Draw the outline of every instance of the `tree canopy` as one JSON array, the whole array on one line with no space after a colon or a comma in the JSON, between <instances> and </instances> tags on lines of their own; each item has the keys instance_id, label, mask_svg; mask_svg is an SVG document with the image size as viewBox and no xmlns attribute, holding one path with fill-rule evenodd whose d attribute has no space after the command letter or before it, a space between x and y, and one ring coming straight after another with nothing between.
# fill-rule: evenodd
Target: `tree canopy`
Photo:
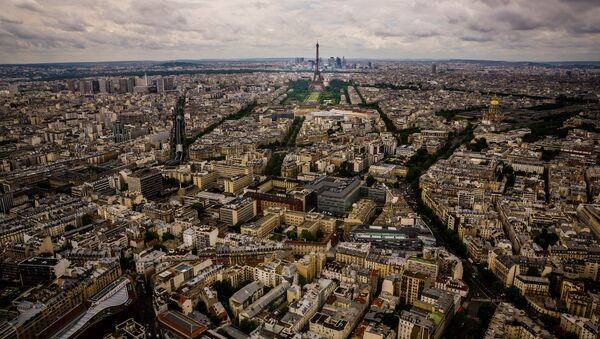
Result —
<instances>
[{"instance_id":1,"label":"tree canopy","mask_svg":"<svg viewBox=\"0 0 600 339\"><path fill-rule=\"evenodd\" d=\"M543 228L538 236L534 237L534 242L536 243L544 249L547 250L549 246L555 245L558 242L559 238L557 234L552 232L548 232L547 228Z\"/></svg>"},{"instance_id":2,"label":"tree canopy","mask_svg":"<svg viewBox=\"0 0 600 339\"><path fill-rule=\"evenodd\" d=\"M371 175L369 175L366 179L366 184L368 187L372 187L375 183L376 182L375 178Z\"/></svg>"},{"instance_id":3,"label":"tree canopy","mask_svg":"<svg viewBox=\"0 0 600 339\"><path fill-rule=\"evenodd\" d=\"M307 230L303 230L300 235L300 237L302 240L309 241L315 241L316 239L314 235L309 231Z\"/></svg>"},{"instance_id":4,"label":"tree canopy","mask_svg":"<svg viewBox=\"0 0 600 339\"><path fill-rule=\"evenodd\" d=\"M170 240L175 239L175 236L169 232L166 232L162 234L162 240L163 242L166 241Z\"/></svg>"},{"instance_id":5,"label":"tree canopy","mask_svg":"<svg viewBox=\"0 0 600 339\"><path fill-rule=\"evenodd\" d=\"M147 243L148 243L154 240L158 240L159 239L159 235L155 232L149 230L144 233L144 242Z\"/></svg>"}]
</instances>

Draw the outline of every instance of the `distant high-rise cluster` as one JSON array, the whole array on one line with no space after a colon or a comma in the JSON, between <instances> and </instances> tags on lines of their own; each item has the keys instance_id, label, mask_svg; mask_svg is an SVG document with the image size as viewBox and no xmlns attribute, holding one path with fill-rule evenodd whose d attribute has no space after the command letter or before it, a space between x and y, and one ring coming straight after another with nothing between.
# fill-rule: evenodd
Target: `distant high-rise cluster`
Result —
<instances>
[{"instance_id":1,"label":"distant high-rise cluster","mask_svg":"<svg viewBox=\"0 0 600 339\"><path fill-rule=\"evenodd\" d=\"M155 80L156 91L159 93L163 93L162 92L174 90L176 88L173 77L160 77Z\"/></svg>"},{"instance_id":2,"label":"distant high-rise cluster","mask_svg":"<svg viewBox=\"0 0 600 339\"><path fill-rule=\"evenodd\" d=\"M345 58L334 57L330 57L329 59L328 66L329 68L336 69L342 69L346 67L346 62Z\"/></svg>"},{"instance_id":3,"label":"distant high-rise cluster","mask_svg":"<svg viewBox=\"0 0 600 339\"><path fill-rule=\"evenodd\" d=\"M317 59L311 59L307 60L303 57L296 57L294 61L295 65L305 65L306 62L310 68L331 69L344 69L348 67L345 57L339 58L341 57L334 57L332 56L324 62L320 56L317 56Z\"/></svg>"},{"instance_id":4,"label":"distant high-rise cluster","mask_svg":"<svg viewBox=\"0 0 600 339\"><path fill-rule=\"evenodd\" d=\"M155 92L162 93L166 91L171 91L176 89L175 79L171 76L167 77L156 77L150 81L145 75L144 77L111 78L68 80L66 89L72 92L78 92L82 94L112 93L134 93Z\"/></svg>"}]
</instances>

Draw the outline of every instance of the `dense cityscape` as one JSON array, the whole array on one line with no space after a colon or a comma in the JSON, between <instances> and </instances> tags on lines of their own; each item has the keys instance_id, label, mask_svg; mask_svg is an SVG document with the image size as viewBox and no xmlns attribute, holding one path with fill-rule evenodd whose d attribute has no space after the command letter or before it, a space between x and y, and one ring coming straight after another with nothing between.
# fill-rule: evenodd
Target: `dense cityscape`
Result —
<instances>
[{"instance_id":1,"label":"dense cityscape","mask_svg":"<svg viewBox=\"0 0 600 339\"><path fill-rule=\"evenodd\" d=\"M0 64L0 338L140 338L318 339L322 338L407 339L475 338L495 339L546 338L600 339L600 64L596 62L513 62L449 59L403 61L331 55L326 44L317 42L308 49L312 57L199 60Z\"/></svg>"},{"instance_id":2,"label":"dense cityscape","mask_svg":"<svg viewBox=\"0 0 600 339\"><path fill-rule=\"evenodd\" d=\"M475 62L356 62L334 57L324 60L317 58L243 64L198 64L190 62L155 64L3 67L0 218L2 297L0 336L8 338L44 337L169 338L544 338L562 337L597 338L600 319L600 167L599 98L600 74L595 67ZM91 76L95 72L114 75Z\"/></svg>"}]
</instances>

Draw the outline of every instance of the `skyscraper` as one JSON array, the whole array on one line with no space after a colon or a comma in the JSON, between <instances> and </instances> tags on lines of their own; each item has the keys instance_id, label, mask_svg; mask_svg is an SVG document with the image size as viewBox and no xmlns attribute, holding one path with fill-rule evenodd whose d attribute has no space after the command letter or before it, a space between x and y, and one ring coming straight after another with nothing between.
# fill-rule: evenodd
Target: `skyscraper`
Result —
<instances>
[{"instance_id":1,"label":"skyscraper","mask_svg":"<svg viewBox=\"0 0 600 339\"><path fill-rule=\"evenodd\" d=\"M157 92L159 93L163 93L165 90L164 81L162 77L158 77L156 80L156 84Z\"/></svg>"},{"instance_id":2,"label":"skyscraper","mask_svg":"<svg viewBox=\"0 0 600 339\"><path fill-rule=\"evenodd\" d=\"M107 93L108 91L107 87L109 87L106 85L110 83L105 79L100 79L98 80L99 86L99 92L102 93Z\"/></svg>"},{"instance_id":3,"label":"skyscraper","mask_svg":"<svg viewBox=\"0 0 600 339\"><path fill-rule=\"evenodd\" d=\"M128 82L126 78L120 78L119 81L119 93L127 93Z\"/></svg>"},{"instance_id":4,"label":"skyscraper","mask_svg":"<svg viewBox=\"0 0 600 339\"><path fill-rule=\"evenodd\" d=\"M118 120L114 123L113 128L113 139L115 143L122 142L124 141L123 135L124 133L124 125L122 121Z\"/></svg>"}]
</instances>

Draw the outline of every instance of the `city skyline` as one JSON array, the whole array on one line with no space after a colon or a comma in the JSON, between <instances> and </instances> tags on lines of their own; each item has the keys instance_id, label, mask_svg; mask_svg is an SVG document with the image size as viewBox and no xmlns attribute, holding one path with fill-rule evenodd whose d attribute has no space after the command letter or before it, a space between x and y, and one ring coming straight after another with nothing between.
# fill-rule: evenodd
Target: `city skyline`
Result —
<instances>
[{"instance_id":1,"label":"city skyline","mask_svg":"<svg viewBox=\"0 0 600 339\"><path fill-rule=\"evenodd\" d=\"M600 339L600 0L283 0L2 0L0 18L0 339L62 338L144 339L148 338L299 339L521 339Z\"/></svg>"},{"instance_id":2,"label":"city skyline","mask_svg":"<svg viewBox=\"0 0 600 339\"><path fill-rule=\"evenodd\" d=\"M49 1L22 0L7 2L0 17L0 63L98 62L103 61L241 59L311 56L311 47L317 39L326 47L323 56L345 56L349 58L411 60L466 59L516 61L600 61L600 5L596 1L574 1L441 1L434 3L418 1L378 1L368 8L354 1L332 2L297 1L282 3L268 1L207 3L197 1L137 2L104 2L100 5L84 1L53 0Z\"/></svg>"}]
</instances>

